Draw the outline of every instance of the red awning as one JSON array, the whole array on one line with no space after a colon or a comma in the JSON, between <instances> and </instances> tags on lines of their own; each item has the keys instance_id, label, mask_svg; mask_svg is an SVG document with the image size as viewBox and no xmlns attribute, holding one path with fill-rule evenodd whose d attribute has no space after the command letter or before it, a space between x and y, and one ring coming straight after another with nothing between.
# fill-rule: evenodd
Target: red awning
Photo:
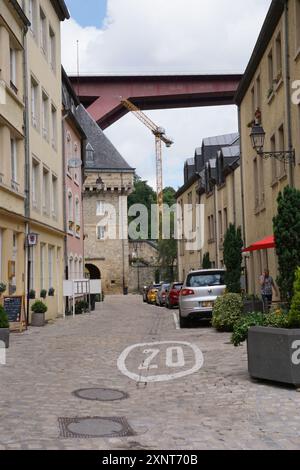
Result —
<instances>
[{"instance_id":1,"label":"red awning","mask_svg":"<svg viewBox=\"0 0 300 470\"><path fill-rule=\"evenodd\" d=\"M269 249L274 248L275 248L275 240L274 236L269 236L262 240L255 243L251 245L247 248L243 250L244 253L248 252L252 252L256 251Z\"/></svg>"}]
</instances>

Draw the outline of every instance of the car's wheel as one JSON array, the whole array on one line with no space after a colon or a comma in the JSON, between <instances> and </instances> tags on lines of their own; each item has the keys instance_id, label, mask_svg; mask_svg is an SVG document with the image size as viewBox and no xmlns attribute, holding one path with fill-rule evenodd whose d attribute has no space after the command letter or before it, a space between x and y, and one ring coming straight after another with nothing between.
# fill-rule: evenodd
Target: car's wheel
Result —
<instances>
[{"instance_id":1,"label":"car's wheel","mask_svg":"<svg viewBox=\"0 0 300 470\"><path fill-rule=\"evenodd\" d=\"M179 313L179 320L180 328L183 329L187 328L188 324L188 320L185 318L181 316L180 311Z\"/></svg>"}]
</instances>

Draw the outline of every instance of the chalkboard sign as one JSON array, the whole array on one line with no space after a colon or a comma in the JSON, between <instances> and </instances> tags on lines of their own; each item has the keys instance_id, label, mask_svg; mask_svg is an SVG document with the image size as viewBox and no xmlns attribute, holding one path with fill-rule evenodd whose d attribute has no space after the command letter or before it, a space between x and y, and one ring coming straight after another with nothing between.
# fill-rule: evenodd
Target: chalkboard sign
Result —
<instances>
[{"instance_id":1,"label":"chalkboard sign","mask_svg":"<svg viewBox=\"0 0 300 470\"><path fill-rule=\"evenodd\" d=\"M3 305L8 317L10 323L18 323L22 321L23 297L21 296L15 296L13 297L4 297Z\"/></svg>"}]
</instances>

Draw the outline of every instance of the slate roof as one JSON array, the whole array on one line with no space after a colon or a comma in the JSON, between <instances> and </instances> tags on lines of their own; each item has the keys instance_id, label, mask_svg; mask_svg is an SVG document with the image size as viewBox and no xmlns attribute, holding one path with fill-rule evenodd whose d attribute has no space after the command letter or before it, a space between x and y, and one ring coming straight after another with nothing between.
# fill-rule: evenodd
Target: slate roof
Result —
<instances>
[{"instance_id":1,"label":"slate roof","mask_svg":"<svg viewBox=\"0 0 300 470\"><path fill-rule=\"evenodd\" d=\"M203 145L206 146L229 146L233 145L235 141L239 138L239 134L237 133L231 133L233 134L228 134L217 136L210 137L206 138L203 139Z\"/></svg>"},{"instance_id":2,"label":"slate roof","mask_svg":"<svg viewBox=\"0 0 300 470\"><path fill-rule=\"evenodd\" d=\"M224 157L239 157L240 155L240 146L238 145L234 145L229 147L224 147L221 149Z\"/></svg>"},{"instance_id":3,"label":"slate roof","mask_svg":"<svg viewBox=\"0 0 300 470\"><path fill-rule=\"evenodd\" d=\"M127 163L103 132L91 116L81 104L76 111L77 118L87 137L87 141L94 150L94 157L93 161L87 160L85 170L103 170L127 172L134 172L134 169Z\"/></svg>"}]
</instances>

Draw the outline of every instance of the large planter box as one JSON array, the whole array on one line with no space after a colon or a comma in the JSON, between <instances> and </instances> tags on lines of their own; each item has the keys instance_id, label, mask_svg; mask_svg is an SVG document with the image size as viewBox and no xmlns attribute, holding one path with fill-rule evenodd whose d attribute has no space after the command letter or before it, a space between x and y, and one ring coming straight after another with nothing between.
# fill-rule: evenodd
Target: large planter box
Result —
<instances>
[{"instance_id":1,"label":"large planter box","mask_svg":"<svg viewBox=\"0 0 300 470\"><path fill-rule=\"evenodd\" d=\"M263 312L264 310L264 306L262 301L260 300L245 300L244 302L243 309L243 313L246 314L252 313L255 312Z\"/></svg>"},{"instance_id":2,"label":"large planter box","mask_svg":"<svg viewBox=\"0 0 300 470\"><path fill-rule=\"evenodd\" d=\"M45 313L37 313L33 312L32 314L31 321L31 326L36 327L43 327L45 324Z\"/></svg>"},{"instance_id":3,"label":"large planter box","mask_svg":"<svg viewBox=\"0 0 300 470\"><path fill-rule=\"evenodd\" d=\"M5 348L9 348L9 335L10 331L9 328L0 328L0 342L3 342L5 344Z\"/></svg>"},{"instance_id":4,"label":"large planter box","mask_svg":"<svg viewBox=\"0 0 300 470\"><path fill-rule=\"evenodd\" d=\"M248 345L248 369L251 377L255 378L293 385L300 388L300 329L294 329L290 330L264 327L253 327L249 329L247 345Z\"/></svg>"}]
</instances>

